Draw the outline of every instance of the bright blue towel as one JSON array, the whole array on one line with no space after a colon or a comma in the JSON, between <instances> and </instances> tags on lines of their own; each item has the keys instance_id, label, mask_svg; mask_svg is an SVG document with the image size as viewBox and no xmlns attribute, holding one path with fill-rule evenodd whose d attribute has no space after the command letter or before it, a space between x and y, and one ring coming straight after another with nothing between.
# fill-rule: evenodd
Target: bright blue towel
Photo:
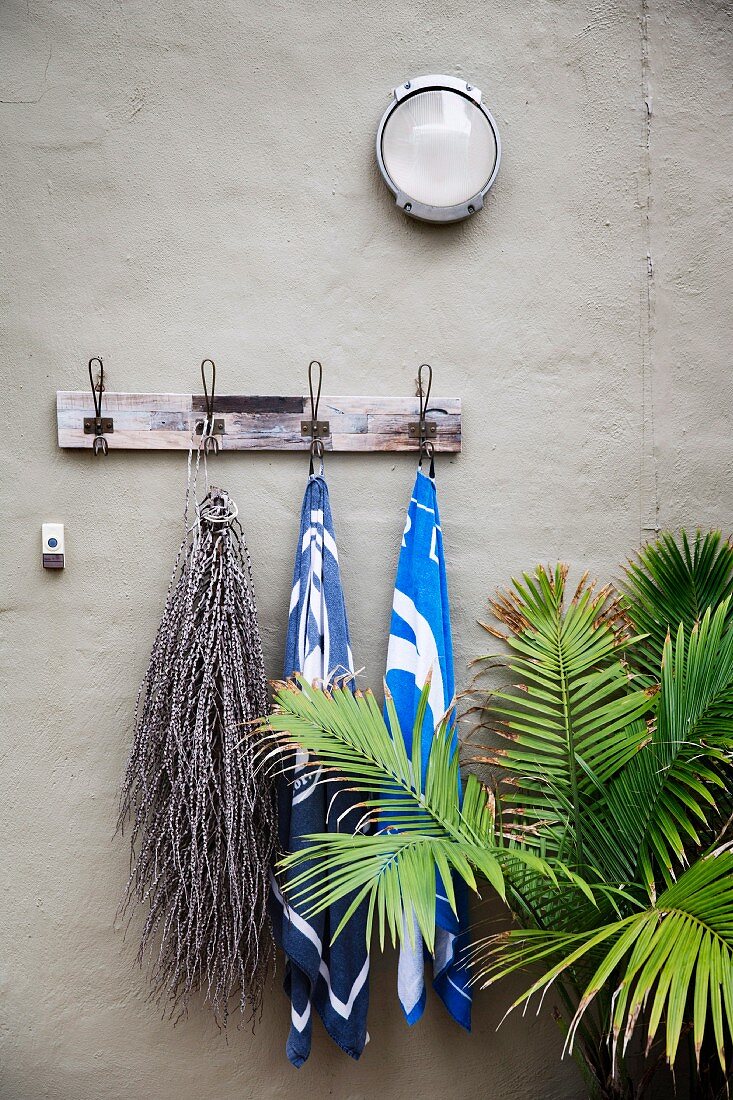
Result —
<instances>
[{"instance_id":1,"label":"bright blue towel","mask_svg":"<svg viewBox=\"0 0 733 1100\"><path fill-rule=\"evenodd\" d=\"M386 683L393 699L407 749L411 753L412 733L418 702L428 674L432 673L427 711L422 732L422 758L424 775L432 736L436 726L454 702L454 676L452 642L445 562L435 482L419 468L408 510L396 577L387 663ZM454 882L459 919L451 909L439 878L436 902L436 936L433 985L454 1019L469 1031L471 1022L471 993L464 953L468 945L468 911L466 886L461 879ZM412 1024L422 1016L426 999L424 971L426 953L418 929L413 950L408 943L401 948L398 973L398 994L408 1022ZM457 750L455 726L452 740Z\"/></svg>"},{"instance_id":2,"label":"bright blue towel","mask_svg":"<svg viewBox=\"0 0 733 1100\"><path fill-rule=\"evenodd\" d=\"M367 1021L369 956L366 947L366 903L359 907L333 945L329 943L351 900L350 896L314 917L304 918L307 902L283 905L282 896L273 878L273 920L276 936L287 957L285 987L291 999L291 1028L286 1048L289 1060L299 1068L310 1055L313 1006L319 1014L330 1037L347 1053L358 1060L367 1040ZM285 657L285 677L299 671L310 682L324 687L335 680L353 678L353 663L327 484L322 474L309 477L303 501L299 542L296 554ZM360 797L335 781L319 782L322 770L308 764L306 755L297 762L293 781L279 785L279 841L284 852L305 847L304 834L328 831L354 832L363 811L354 808Z\"/></svg>"}]
</instances>

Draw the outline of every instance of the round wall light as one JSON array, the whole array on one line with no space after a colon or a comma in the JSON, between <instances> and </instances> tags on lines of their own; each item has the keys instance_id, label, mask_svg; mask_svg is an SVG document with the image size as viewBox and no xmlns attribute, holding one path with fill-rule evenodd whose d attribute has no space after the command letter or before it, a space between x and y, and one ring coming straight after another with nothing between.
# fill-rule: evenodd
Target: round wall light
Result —
<instances>
[{"instance_id":1,"label":"round wall light","mask_svg":"<svg viewBox=\"0 0 733 1100\"><path fill-rule=\"evenodd\" d=\"M481 102L481 91L457 78L441 75L429 75L405 82L394 90L392 100L380 123L376 140L377 158L381 172L399 207L412 217L431 222L454 222L468 217L483 206L484 198L497 176L501 155L501 143L495 120Z\"/></svg>"}]
</instances>

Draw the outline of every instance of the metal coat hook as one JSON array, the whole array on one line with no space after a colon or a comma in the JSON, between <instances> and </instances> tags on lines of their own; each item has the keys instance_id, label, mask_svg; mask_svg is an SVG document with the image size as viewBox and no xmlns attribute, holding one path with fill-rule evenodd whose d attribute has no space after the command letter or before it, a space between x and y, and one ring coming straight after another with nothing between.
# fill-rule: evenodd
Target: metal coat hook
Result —
<instances>
[{"instance_id":1,"label":"metal coat hook","mask_svg":"<svg viewBox=\"0 0 733 1100\"><path fill-rule=\"evenodd\" d=\"M314 456L318 455L322 467L325 450L323 439L330 435L330 425L328 421L318 421L318 412L322 386L323 370L321 362L314 360L309 363L308 373L311 419L301 421L301 435L310 436L310 475L314 474ZM317 387L314 396L313 369L317 368L318 376Z\"/></svg>"},{"instance_id":2,"label":"metal coat hook","mask_svg":"<svg viewBox=\"0 0 733 1100\"><path fill-rule=\"evenodd\" d=\"M101 357L90 358L88 365L90 382L95 413L94 417L85 417L83 422L84 434L94 435L92 450L95 455L106 455L108 451L108 443L105 437L105 433L110 434L114 432L114 423L112 418L102 416L102 404L104 389L104 369ZM93 372L93 366L96 362L99 366L99 381L95 383Z\"/></svg>"},{"instance_id":3,"label":"metal coat hook","mask_svg":"<svg viewBox=\"0 0 733 1100\"><path fill-rule=\"evenodd\" d=\"M311 412L313 421L317 421L317 415L321 392L322 384L323 370L321 362L314 360L309 363L308 375ZM318 383L316 395L314 400L313 383L313 368L318 367Z\"/></svg>"},{"instance_id":4,"label":"metal coat hook","mask_svg":"<svg viewBox=\"0 0 733 1100\"><path fill-rule=\"evenodd\" d=\"M433 370L430 364L424 363L418 368L417 383L417 394L420 400L419 415L419 422L409 424L409 436L417 438L419 447L419 466L421 467L424 456L430 457L430 478L435 476L434 462L435 446L433 441L437 434L437 424L433 421L427 421L427 416L433 377ZM423 370L427 370L427 387L423 381Z\"/></svg>"},{"instance_id":5,"label":"metal coat hook","mask_svg":"<svg viewBox=\"0 0 733 1100\"><path fill-rule=\"evenodd\" d=\"M200 445L206 454L212 453L218 454L220 450L220 441L218 436L224 434L225 426L223 418L214 419L214 407L216 380L216 365L212 359L208 358L201 361L201 373L206 410L204 421L196 423L196 433L202 436ZM206 364L211 365L211 391L209 392L206 379Z\"/></svg>"}]
</instances>

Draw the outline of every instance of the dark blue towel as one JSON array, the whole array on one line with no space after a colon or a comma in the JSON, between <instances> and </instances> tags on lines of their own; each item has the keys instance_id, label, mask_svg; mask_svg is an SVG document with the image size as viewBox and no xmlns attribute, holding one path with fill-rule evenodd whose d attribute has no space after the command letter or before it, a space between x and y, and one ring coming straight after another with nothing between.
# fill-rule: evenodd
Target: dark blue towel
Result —
<instances>
[{"instance_id":1,"label":"dark blue towel","mask_svg":"<svg viewBox=\"0 0 733 1100\"><path fill-rule=\"evenodd\" d=\"M352 898L346 898L315 917L304 918L307 902L283 906L282 895L273 879L273 913L275 934L287 957L285 987L291 999L291 1028L286 1048L288 1057L295 1066L303 1065L311 1052L312 1010L314 1006L331 1038L354 1059L360 1057L367 1039L367 1024L369 956L366 947L366 903L360 906L332 946L329 942ZM353 674L353 662L327 485L323 475L310 476L303 501L299 542L296 554L285 657L285 677L300 671L309 682L323 686ZM305 846L301 838L308 833L330 831L354 832L362 813L355 808L359 795L344 790L334 781L320 782L321 770L304 758L297 760L293 782L279 785L279 841L284 851L295 851Z\"/></svg>"}]
</instances>

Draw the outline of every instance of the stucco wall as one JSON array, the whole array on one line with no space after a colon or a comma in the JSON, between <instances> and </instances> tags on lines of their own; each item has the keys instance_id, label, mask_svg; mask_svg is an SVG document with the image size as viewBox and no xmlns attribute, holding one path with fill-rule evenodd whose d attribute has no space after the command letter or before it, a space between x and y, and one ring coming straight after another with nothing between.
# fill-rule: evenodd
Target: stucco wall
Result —
<instances>
[{"instance_id":1,"label":"stucco wall","mask_svg":"<svg viewBox=\"0 0 733 1100\"><path fill-rule=\"evenodd\" d=\"M146 1000L145 978L132 966L134 947L111 928L128 867L126 847L112 838L117 792L130 739L130 719L180 535L185 459L172 454L114 453L104 461L55 448L55 389L84 387L87 357L103 354L112 390L197 389L200 358L216 358L221 392L302 392L309 358L321 358L331 393L410 394L419 362L434 364L437 390L464 398L464 453L437 466L452 591L458 677L485 643L478 625L488 593L517 570L560 557L607 578L654 525L728 525L733 505L730 232L733 167L730 4L688 0L580 2L576 0L358 3L142 2L3 0L0 10L0 119L4 248L2 294L2 724L0 746L0 1094L4 1100L82 1100L300 1097L348 1100L486 1096L504 1100L573 1100L585 1094L572 1062L559 1063L560 1037L549 1016L497 1026L512 993L505 987L477 997L474 1035L461 1035L432 1000L420 1026L408 1031L395 1000L393 958L375 960L369 1047L356 1065L316 1033L312 1060L298 1073L284 1059L288 1006L276 982L258 1032L232 1030L226 1042L200 1010L173 1029ZM484 212L450 230L420 226L398 214L373 165L373 134L389 89L402 79L434 70L464 75L480 86L500 125L506 156ZM357 661L376 685L382 676L396 548L415 463L409 456L336 456L327 461ZM278 673L305 458L241 454L222 457L219 476L240 503L253 556L269 672ZM51 575L39 567L40 523L51 518L66 523L67 569Z\"/></svg>"}]
</instances>

